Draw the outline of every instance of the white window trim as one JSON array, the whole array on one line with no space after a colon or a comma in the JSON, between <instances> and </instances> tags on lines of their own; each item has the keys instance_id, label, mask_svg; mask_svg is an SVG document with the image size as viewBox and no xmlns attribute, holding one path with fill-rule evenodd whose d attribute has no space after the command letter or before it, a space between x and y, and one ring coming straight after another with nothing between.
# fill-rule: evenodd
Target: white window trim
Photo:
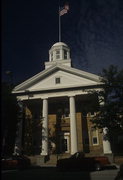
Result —
<instances>
[{"instance_id":1,"label":"white window trim","mask_svg":"<svg viewBox=\"0 0 123 180\"><path fill-rule=\"evenodd\" d=\"M67 146L68 150L66 151L65 152L65 153L69 153L70 151L70 133L68 132L64 132L66 133L61 133L62 137L61 136L60 141L62 141L62 139L67 139Z\"/></svg>"},{"instance_id":2,"label":"white window trim","mask_svg":"<svg viewBox=\"0 0 123 180\"><path fill-rule=\"evenodd\" d=\"M66 118L70 118L70 113L67 117L66 114L63 114L62 117L66 119Z\"/></svg>"},{"instance_id":3,"label":"white window trim","mask_svg":"<svg viewBox=\"0 0 123 180\"><path fill-rule=\"evenodd\" d=\"M92 115L90 111L90 117L95 117L97 113L95 111L94 114L93 113Z\"/></svg>"},{"instance_id":4,"label":"white window trim","mask_svg":"<svg viewBox=\"0 0 123 180\"><path fill-rule=\"evenodd\" d=\"M99 141L98 130L96 128L95 132L96 130L96 136L93 136L92 133L92 129L91 132L91 141L93 146L98 146L99 145ZM97 143L95 145L93 142L93 138L96 137L97 139Z\"/></svg>"}]
</instances>

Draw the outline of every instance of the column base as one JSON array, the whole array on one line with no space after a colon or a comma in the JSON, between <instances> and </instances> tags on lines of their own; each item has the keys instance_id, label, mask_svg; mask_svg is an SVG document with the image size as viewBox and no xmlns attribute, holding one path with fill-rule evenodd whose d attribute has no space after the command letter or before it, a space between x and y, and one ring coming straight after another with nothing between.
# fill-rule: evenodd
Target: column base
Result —
<instances>
[{"instance_id":1,"label":"column base","mask_svg":"<svg viewBox=\"0 0 123 180\"><path fill-rule=\"evenodd\" d=\"M46 162L49 161L49 155L44 156L40 155L41 156L37 156L36 159L36 165L40 166L45 165Z\"/></svg>"},{"instance_id":2,"label":"column base","mask_svg":"<svg viewBox=\"0 0 123 180\"><path fill-rule=\"evenodd\" d=\"M113 163L114 161L114 157L113 153L108 153L106 154L105 152L104 156L108 157L110 163Z\"/></svg>"},{"instance_id":3,"label":"column base","mask_svg":"<svg viewBox=\"0 0 123 180\"><path fill-rule=\"evenodd\" d=\"M39 155L43 156L47 156L49 154L45 152L43 152Z\"/></svg>"},{"instance_id":4,"label":"column base","mask_svg":"<svg viewBox=\"0 0 123 180\"><path fill-rule=\"evenodd\" d=\"M43 163L44 165L44 157L46 156L39 156L37 157L36 158L36 165L38 166L42 166Z\"/></svg>"}]
</instances>

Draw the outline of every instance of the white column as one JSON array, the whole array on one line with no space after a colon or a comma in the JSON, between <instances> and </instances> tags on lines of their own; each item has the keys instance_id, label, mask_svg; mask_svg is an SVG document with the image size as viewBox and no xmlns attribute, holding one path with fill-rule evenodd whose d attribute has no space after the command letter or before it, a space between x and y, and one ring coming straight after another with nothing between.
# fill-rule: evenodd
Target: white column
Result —
<instances>
[{"instance_id":1,"label":"white column","mask_svg":"<svg viewBox=\"0 0 123 180\"><path fill-rule=\"evenodd\" d=\"M76 97L72 96L69 98L70 102L70 129L71 143L71 154L73 154L77 152L77 132L76 121L76 117L75 102L75 98Z\"/></svg>"},{"instance_id":2,"label":"white column","mask_svg":"<svg viewBox=\"0 0 123 180\"><path fill-rule=\"evenodd\" d=\"M112 153L111 149L111 145L108 137L108 132L107 134L108 129L106 128L107 127L103 128L103 153L106 154L111 154ZM98 96L99 102L101 107L102 106L104 105L103 97L102 96Z\"/></svg>"},{"instance_id":3,"label":"white column","mask_svg":"<svg viewBox=\"0 0 123 180\"><path fill-rule=\"evenodd\" d=\"M43 114L42 123L42 150L41 155L48 155L48 100L47 99L43 99L43 109L42 116Z\"/></svg>"},{"instance_id":4,"label":"white column","mask_svg":"<svg viewBox=\"0 0 123 180\"><path fill-rule=\"evenodd\" d=\"M107 128L103 128L103 150L104 154L111 154L112 153L111 148L111 147L108 137L107 133L108 129Z\"/></svg>"}]
</instances>

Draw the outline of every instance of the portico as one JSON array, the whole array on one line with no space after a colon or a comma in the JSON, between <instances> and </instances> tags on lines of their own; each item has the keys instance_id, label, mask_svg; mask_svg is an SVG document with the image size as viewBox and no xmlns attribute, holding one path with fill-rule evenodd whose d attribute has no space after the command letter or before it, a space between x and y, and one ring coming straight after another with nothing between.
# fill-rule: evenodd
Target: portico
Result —
<instances>
[{"instance_id":1,"label":"portico","mask_svg":"<svg viewBox=\"0 0 123 180\"><path fill-rule=\"evenodd\" d=\"M83 151L103 153L103 146L105 146L102 139L102 135L97 131L92 133L90 120L92 113L98 111L98 97L94 97L88 92L91 90L101 90L101 86L100 77L96 75L83 71L76 69L71 66L70 51L69 47L65 43L59 42L52 46L49 52L49 62L45 62L45 70L37 74L14 88L13 93L16 94L17 99L22 102L30 115L29 122L32 122L32 136L31 141L33 149L39 149L34 151L34 155L36 153L42 156L46 156L50 153L66 153L73 154L79 151ZM26 148L26 136L24 132L24 142ZM96 104L95 109L93 108L93 104ZM25 118L25 123L29 119ZM106 150L110 152L110 150ZM35 124L38 123L38 125Z\"/></svg>"},{"instance_id":2,"label":"portico","mask_svg":"<svg viewBox=\"0 0 123 180\"><path fill-rule=\"evenodd\" d=\"M70 126L71 142L71 154L73 154L77 152L78 151L77 144L77 133L76 118L75 102L75 100L74 96L70 96L69 98L70 104ZM48 99L43 99L43 115L42 130L42 150L41 155L48 155Z\"/></svg>"}]
</instances>

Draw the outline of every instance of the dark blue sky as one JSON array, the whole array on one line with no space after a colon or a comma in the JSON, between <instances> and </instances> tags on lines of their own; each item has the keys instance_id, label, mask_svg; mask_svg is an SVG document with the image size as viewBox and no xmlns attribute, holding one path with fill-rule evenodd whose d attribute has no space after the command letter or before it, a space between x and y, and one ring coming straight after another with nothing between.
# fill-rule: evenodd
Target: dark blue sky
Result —
<instances>
[{"instance_id":1,"label":"dark blue sky","mask_svg":"<svg viewBox=\"0 0 123 180\"><path fill-rule=\"evenodd\" d=\"M58 12L59 0L45 0L44 2L40 0L2 0L2 79L7 80L7 76L5 73L7 70L12 71L13 75L13 79L14 83L19 83L29 78L43 70L45 61L48 61L48 52L52 45L58 41ZM71 51L71 57L73 65L76 68L93 73L98 74L105 68L112 64L116 65L120 68L123 68L123 1L121 0L68 0L70 8L69 13L61 17L62 25L62 41L66 43L70 47ZM65 1L61 1L61 5L62 7Z\"/></svg>"}]
</instances>

